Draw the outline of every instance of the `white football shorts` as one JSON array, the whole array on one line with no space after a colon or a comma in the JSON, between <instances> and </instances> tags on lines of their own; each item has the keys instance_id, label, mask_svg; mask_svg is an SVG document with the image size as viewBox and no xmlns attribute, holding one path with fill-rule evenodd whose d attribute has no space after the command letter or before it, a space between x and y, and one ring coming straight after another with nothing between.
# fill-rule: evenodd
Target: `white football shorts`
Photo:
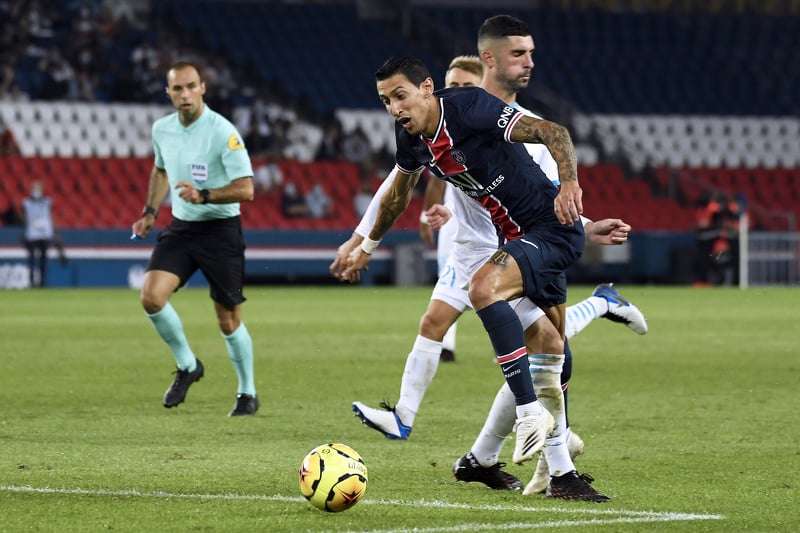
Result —
<instances>
[{"instance_id":1,"label":"white football shorts","mask_svg":"<svg viewBox=\"0 0 800 533\"><path fill-rule=\"evenodd\" d=\"M444 267L439 274L439 278L433 290L431 298L442 301L462 313L473 308L468 295L469 281L473 273L485 263L489 256L485 253L476 254L466 252L463 247L456 244ZM520 298L509 302L519 318L524 331L544 315L544 311L527 298ZM455 259L460 257L460 261Z\"/></svg>"}]
</instances>

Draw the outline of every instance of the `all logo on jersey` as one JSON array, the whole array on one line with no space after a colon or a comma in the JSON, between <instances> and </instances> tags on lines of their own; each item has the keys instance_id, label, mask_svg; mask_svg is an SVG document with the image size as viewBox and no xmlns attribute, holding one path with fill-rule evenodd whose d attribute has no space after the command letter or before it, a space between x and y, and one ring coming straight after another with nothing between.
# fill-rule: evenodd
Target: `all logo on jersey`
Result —
<instances>
[{"instance_id":1,"label":"all logo on jersey","mask_svg":"<svg viewBox=\"0 0 800 533\"><path fill-rule=\"evenodd\" d=\"M227 142L227 146L229 150L239 150L244 149L244 145L241 142L236 134L231 134Z\"/></svg>"}]
</instances>

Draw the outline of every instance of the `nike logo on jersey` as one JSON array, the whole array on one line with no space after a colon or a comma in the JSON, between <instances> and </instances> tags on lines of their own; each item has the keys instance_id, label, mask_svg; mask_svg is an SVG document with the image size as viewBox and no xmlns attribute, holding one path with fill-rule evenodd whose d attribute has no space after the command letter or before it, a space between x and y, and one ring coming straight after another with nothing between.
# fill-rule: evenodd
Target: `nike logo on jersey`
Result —
<instances>
[{"instance_id":1,"label":"nike logo on jersey","mask_svg":"<svg viewBox=\"0 0 800 533\"><path fill-rule=\"evenodd\" d=\"M520 241L531 246L532 246L538 250L539 248L540 247L536 244L525 239L520 239Z\"/></svg>"}]
</instances>

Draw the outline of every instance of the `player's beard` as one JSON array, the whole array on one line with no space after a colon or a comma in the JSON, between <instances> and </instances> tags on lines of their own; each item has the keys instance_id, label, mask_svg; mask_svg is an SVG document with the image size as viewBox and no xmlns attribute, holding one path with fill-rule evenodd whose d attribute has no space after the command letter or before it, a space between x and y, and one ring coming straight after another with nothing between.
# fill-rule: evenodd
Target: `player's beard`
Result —
<instances>
[{"instance_id":1,"label":"player's beard","mask_svg":"<svg viewBox=\"0 0 800 533\"><path fill-rule=\"evenodd\" d=\"M516 93L520 92L524 90L528 87L530 80L530 74L525 77L521 76L509 82L509 88L512 92ZM522 79L526 77L528 79Z\"/></svg>"}]
</instances>

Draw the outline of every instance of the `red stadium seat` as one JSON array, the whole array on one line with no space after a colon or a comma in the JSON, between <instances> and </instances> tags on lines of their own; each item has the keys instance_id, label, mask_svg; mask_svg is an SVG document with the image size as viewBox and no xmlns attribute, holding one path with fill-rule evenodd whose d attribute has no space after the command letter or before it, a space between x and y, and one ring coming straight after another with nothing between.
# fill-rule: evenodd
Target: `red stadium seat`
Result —
<instances>
[{"instance_id":1,"label":"red stadium seat","mask_svg":"<svg viewBox=\"0 0 800 533\"><path fill-rule=\"evenodd\" d=\"M715 187L733 195L744 194L749 204L760 207L753 220L764 228L785 230L787 222L783 212L791 211L800 219L800 171L793 169L656 168L654 181L628 180L619 165L604 164L579 167L586 214L593 218L620 217L632 223L636 231L649 230L691 231L695 225L694 206ZM0 200L20 202L28 193L31 181L38 179L43 182L48 193L58 197L57 220L60 227L127 227L138 214L138 203L136 209L125 207L129 198L136 198L139 203L145 197L153 157L97 158L26 158L13 156L0 159L3 178L0 182ZM280 212L280 192L259 194L253 202L242 206L243 225L249 229L350 230L358 223L353 208L353 198L359 187L361 176L359 166L353 163L334 161L307 163L287 160L279 162L285 182L294 181L304 193L318 180L335 203L331 216L323 220L285 219ZM423 198L415 195L411 204L393 228L416 231ZM171 219L168 208L157 222L157 227L165 227ZM652 194L671 194L676 187L682 192L680 197L663 198ZM97 207L98 211L77 208L87 204Z\"/></svg>"}]
</instances>

